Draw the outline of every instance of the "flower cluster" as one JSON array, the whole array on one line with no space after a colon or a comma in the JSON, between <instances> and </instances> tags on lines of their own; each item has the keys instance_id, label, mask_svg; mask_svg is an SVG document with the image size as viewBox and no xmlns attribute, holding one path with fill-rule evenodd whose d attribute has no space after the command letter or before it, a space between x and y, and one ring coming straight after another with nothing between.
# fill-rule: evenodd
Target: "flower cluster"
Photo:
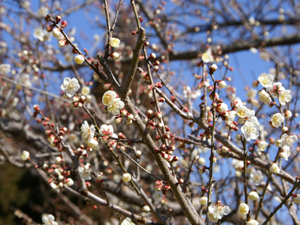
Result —
<instances>
[{"instance_id":1,"label":"flower cluster","mask_svg":"<svg viewBox=\"0 0 300 225\"><path fill-rule=\"evenodd\" d=\"M114 130L112 125L108 125L105 124L101 125L99 132L102 136L101 139L104 144L105 142L108 148L112 148L116 147L117 143L118 142L114 139L118 139L118 135L114 133Z\"/></svg>"},{"instance_id":2,"label":"flower cluster","mask_svg":"<svg viewBox=\"0 0 300 225\"><path fill-rule=\"evenodd\" d=\"M107 107L107 111L111 113L115 116L119 114L121 109L125 108L124 107L124 102L119 98L117 98L117 96L116 92L112 91L108 91L104 93L102 100L103 104Z\"/></svg>"},{"instance_id":3,"label":"flower cluster","mask_svg":"<svg viewBox=\"0 0 300 225\"><path fill-rule=\"evenodd\" d=\"M47 214L49 215L46 215L42 217L43 225L55 225L59 224L55 221L55 217L51 214Z\"/></svg>"},{"instance_id":4,"label":"flower cluster","mask_svg":"<svg viewBox=\"0 0 300 225\"><path fill-rule=\"evenodd\" d=\"M97 140L94 136L95 132L95 128L94 125L89 126L88 122L86 121L85 120L81 127L81 135L85 142L86 144L87 142L88 146L95 150L97 150L99 149L99 145Z\"/></svg>"}]
</instances>

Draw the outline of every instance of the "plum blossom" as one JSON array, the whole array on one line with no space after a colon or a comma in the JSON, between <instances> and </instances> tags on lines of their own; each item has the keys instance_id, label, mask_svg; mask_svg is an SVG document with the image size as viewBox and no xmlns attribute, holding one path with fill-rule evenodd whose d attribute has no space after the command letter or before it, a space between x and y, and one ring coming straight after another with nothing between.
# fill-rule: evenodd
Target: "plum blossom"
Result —
<instances>
[{"instance_id":1,"label":"plum blossom","mask_svg":"<svg viewBox=\"0 0 300 225\"><path fill-rule=\"evenodd\" d=\"M85 166L81 167L78 168L78 171L81 177L86 180L90 180L91 178L90 174L92 171L91 167L90 169L90 165L88 162Z\"/></svg>"},{"instance_id":2,"label":"plum blossom","mask_svg":"<svg viewBox=\"0 0 300 225\"><path fill-rule=\"evenodd\" d=\"M260 197L259 196L257 192L256 191L253 191L249 192L248 196L249 200L254 201L258 201Z\"/></svg>"},{"instance_id":3,"label":"plum blossom","mask_svg":"<svg viewBox=\"0 0 300 225\"><path fill-rule=\"evenodd\" d=\"M248 119L241 128L242 133L243 133L246 140L249 141L252 139L256 139L258 137L259 133L258 128L259 130L260 125L256 117L252 117Z\"/></svg>"},{"instance_id":4,"label":"plum blossom","mask_svg":"<svg viewBox=\"0 0 300 225\"><path fill-rule=\"evenodd\" d=\"M265 141L260 141L258 144L258 150L262 151L266 150L265 149L268 145L269 144Z\"/></svg>"},{"instance_id":5,"label":"plum blossom","mask_svg":"<svg viewBox=\"0 0 300 225\"><path fill-rule=\"evenodd\" d=\"M101 126L99 132L101 135L105 136L109 136L113 134L114 132L113 126L112 125L108 125L104 124L102 125Z\"/></svg>"},{"instance_id":6,"label":"plum blossom","mask_svg":"<svg viewBox=\"0 0 300 225\"><path fill-rule=\"evenodd\" d=\"M85 120L81 127L81 134L84 139L87 140L94 137L95 129L94 125L89 126L88 122L86 121Z\"/></svg>"},{"instance_id":7,"label":"plum blossom","mask_svg":"<svg viewBox=\"0 0 300 225\"><path fill-rule=\"evenodd\" d=\"M51 41L51 37L50 33L49 33L41 27L39 26L40 27L36 27L33 32L33 37L37 39L42 42L45 41Z\"/></svg>"},{"instance_id":8,"label":"plum blossom","mask_svg":"<svg viewBox=\"0 0 300 225\"><path fill-rule=\"evenodd\" d=\"M226 124L231 124L234 120L236 115L236 111L227 111L224 116L225 116L225 120Z\"/></svg>"},{"instance_id":9,"label":"plum blossom","mask_svg":"<svg viewBox=\"0 0 300 225\"><path fill-rule=\"evenodd\" d=\"M283 87L281 82L277 82L275 83L267 88L267 89L271 94L273 98L278 98L278 95L284 91L285 91L285 88Z\"/></svg>"},{"instance_id":10,"label":"plum blossom","mask_svg":"<svg viewBox=\"0 0 300 225\"><path fill-rule=\"evenodd\" d=\"M259 92L259 100L263 102L265 104L267 104L272 101L272 100L269 94L264 90L263 90Z\"/></svg>"},{"instance_id":11,"label":"plum blossom","mask_svg":"<svg viewBox=\"0 0 300 225\"><path fill-rule=\"evenodd\" d=\"M107 106L107 110L114 115L115 115L119 114L121 109L124 108L125 105L123 101L120 100L120 98L116 98L117 96L115 92L113 91L108 91L104 93L102 100L103 104Z\"/></svg>"},{"instance_id":12,"label":"plum blossom","mask_svg":"<svg viewBox=\"0 0 300 225\"><path fill-rule=\"evenodd\" d=\"M245 106L240 106L238 107L236 112L238 112L235 114L241 118L249 117L250 115L250 110Z\"/></svg>"},{"instance_id":13,"label":"plum blossom","mask_svg":"<svg viewBox=\"0 0 300 225\"><path fill-rule=\"evenodd\" d=\"M291 155L290 149L291 148L287 146L283 146L281 149L281 151L279 155L279 156L283 158L287 161L289 156Z\"/></svg>"},{"instance_id":14,"label":"plum blossom","mask_svg":"<svg viewBox=\"0 0 300 225\"><path fill-rule=\"evenodd\" d=\"M131 219L128 217L126 218L122 221L121 225L135 225L135 223L133 223Z\"/></svg>"},{"instance_id":15,"label":"plum blossom","mask_svg":"<svg viewBox=\"0 0 300 225\"><path fill-rule=\"evenodd\" d=\"M27 151L23 151L22 156L21 154L21 159L24 161L26 161L30 159L30 153Z\"/></svg>"},{"instance_id":16,"label":"plum blossom","mask_svg":"<svg viewBox=\"0 0 300 225\"><path fill-rule=\"evenodd\" d=\"M11 69L11 68L10 64L1 64L0 67L0 74L4 74L5 75L9 73Z\"/></svg>"},{"instance_id":17,"label":"plum blossom","mask_svg":"<svg viewBox=\"0 0 300 225\"><path fill-rule=\"evenodd\" d=\"M272 85L274 80L274 76L270 75L271 74L262 73L258 78L258 80L261 84L263 87L267 88Z\"/></svg>"},{"instance_id":18,"label":"plum blossom","mask_svg":"<svg viewBox=\"0 0 300 225\"><path fill-rule=\"evenodd\" d=\"M95 150L99 150L99 144L97 140L95 139L97 138L90 138L86 141L88 145L88 146Z\"/></svg>"},{"instance_id":19,"label":"plum blossom","mask_svg":"<svg viewBox=\"0 0 300 225\"><path fill-rule=\"evenodd\" d=\"M251 172L250 175L250 180L256 185L260 185L264 178L262 172L259 170L255 170Z\"/></svg>"},{"instance_id":20,"label":"plum blossom","mask_svg":"<svg viewBox=\"0 0 300 225\"><path fill-rule=\"evenodd\" d=\"M296 135L289 135L285 133L285 134L282 135L280 139L280 145L278 146L282 147L285 146L292 147L292 146L298 139Z\"/></svg>"},{"instance_id":21,"label":"plum blossom","mask_svg":"<svg viewBox=\"0 0 300 225\"><path fill-rule=\"evenodd\" d=\"M65 92L68 97L72 97L75 93L80 87L80 86L77 79L76 78L72 78L72 79L68 77L66 79L65 77L62 85L61 84L61 89L64 93Z\"/></svg>"},{"instance_id":22,"label":"plum blossom","mask_svg":"<svg viewBox=\"0 0 300 225\"><path fill-rule=\"evenodd\" d=\"M248 214L249 210L249 206L245 203L241 203L239 206L238 210L239 214L246 215Z\"/></svg>"},{"instance_id":23,"label":"plum blossom","mask_svg":"<svg viewBox=\"0 0 300 225\"><path fill-rule=\"evenodd\" d=\"M43 225L57 225L57 221L56 223L55 218L52 214L47 214L49 215L46 215L42 217Z\"/></svg>"},{"instance_id":24,"label":"plum blossom","mask_svg":"<svg viewBox=\"0 0 300 225\"><path fill-rule=\"evenodd\" d=\"M275 163L273 163L269 169L270 172L276 174L277 174L281 171L280 170L277 164Z\"/></svg>"},{"instance_id":25,"label":"plum blossom","mask_svg":"<svg viewBox=\"0 0 300 225\"><path fill-rule=\"evenodd\" d=\"M245 225L259 225L259 222L253 219L251 219L245 223L247 224Z\"/></svg>"},{"instance_id":26,"label":"plum blossom","mask_svg":"<svg viewBox=\"0 0 300 225\"><path fill-rule=\"evenodd\" d=\"M290 102L292 98L290 91L291 92L290 90L285 90L283 91L279 94L279 103L282 105L286 105L286 103Z\"/></svg>"},{"instance_id":27,"label":"plum blossom","mask_svg":"<svg viewBox=\"0 0 300 225\"><path fill-rule=\"evenodd\" d=\"M271 121L272 126L277 127L282 126L280 125L284 122L284 118L282 114L280 113L275 113L273 116L272 114Z\"/></svg>"},{"instance_id":28,"label":"plum blossom","mask_svg":"<svg viewBox=\"0 0 300 225\"><path fill-rule=\"evenodd\" d=\"M131 179L131 174L127 173L124 173L122 176L122 180L126 183L128 183Z\"/></svg>"},{"instance_id":29,"label":"plum blossom","mask_svg":"<svg viewBox=\"0 0 300 225\"><path fill-rule=\"evenodd\" d=\"M120 40L117 38L110 38L109 41L109 45L112 47L118 47L120 44Z\"/></svg>"},{"instance_id":30,"label":"plum blossom","mask_svg":"<svg viewBox=\"0 0 300 225\"><path fill-rule=\"evenodd\" d=\"M20 83L27 87L31 87L32 85L31 81L30 80L30 75L28 74L22 74L20 78L19 79L19 83Z\"/></svg>"},{"instance_id":31,"label":"plum blossom","mask_svg":"<svg viewBox=\"0 0 300 225\"><path fill-rule=\"evenodd\" d=\"M220 201L218 201L217 204L213 205L210 205L208 208L208 214L207 214L210 221L216 222L220 219L222 219L223 215L228 215L230 211L230 208L227 206L223 205L222 206Z\"/></svg>"},{"instance_id":32,"label":"plum blossom","mask_svg":"<svg viewBox=\"0 0 300 225\"><path fill-rule=\"evenodd\" d=\"M202 54L202 61L205 63L210 63L214 62L214 59L212 55L212 51L211 48L208 48L207 51Z\"/></svg>"},{"instance_id":33,"label":"plum blossom","mask_svg":"<svg viewBox=\"0 0 300 225\"><path fill-rule=\"evenodd\" d=\"M46 17L49 11L49 9L47 7L43 6L39 8L37 12L37 14L41 17Z\"/></svg>"},{"instance_id":34,"label":"plum blossom","mask_svg":"<svg viewBox=\"0 0 300 225\"><path fill-rule=\"evenodd\" d=\"M83 56L80 54L79 54L75 56L74 59L75 63L78 64L83 64L84 60L85 60Z\"/></svg>"}]
</instances>

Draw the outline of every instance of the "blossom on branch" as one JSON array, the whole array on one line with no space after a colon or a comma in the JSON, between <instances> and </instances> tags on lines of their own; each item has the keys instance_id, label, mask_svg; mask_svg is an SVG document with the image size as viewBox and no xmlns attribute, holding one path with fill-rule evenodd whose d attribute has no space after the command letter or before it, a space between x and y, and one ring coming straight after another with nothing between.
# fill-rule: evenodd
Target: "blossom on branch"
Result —
<instances>
[{"instance_id":1,"label":"blossom on branch","mask_svg":"<svg viewBox=\"0 0 300 225\"><path fill-rule=\"evenodd\" d=\"M208 211L207 215L210 221L217 222L220 218L221 220L224 215L228 215L230 211L230 208L227 206L223 205L222 206L220 201L218 201L217 204L213 205L211 205L208 207Z\"/></svg>"},{"instance_id":2,"label":"blossom on branch","mask_svg":"<svg viewBox=\"0 0 300 225\"><path fill-rule=\"evenodd\" d=\"M285 90L283 91L279 94L279 103L282 105L286 105L286 103L290 102L292 98L290 91L291 92L290 90Z\"/></svg>"},{"instance_id":3,"label":"blossom on branch","mask_svg":"<svg viewBox=\"0 0 300 225\"><path fill-rule=\"evenodd\" d=\"M135 223L133 223L131 219L128 217L126 218L122 221L121 225L135 225Z\"/></svg>"},{"instance_id":4,"label":"blossom on branch","mask_svg":"<svg viewBox=\"0 0 300 225\"><path fill-rule=\"evenodd\" d=\"M274 76L270 74L262 73L258 78L258 80L263 87L267 88L272 85L274 80Z\"/></svg>"},{"instance_id":5,"label":"blossom on branch","mask_svg":"<svg viewBox=\"0 0 300 225\"><path fill-rule=\"evenodd\" d=\"M46 215L42 217L43 225L57 225L57 221L56 223L55 218L52 214L47 214L49 215Z\"/></svg>"},{"instance_id":6,"label":"blossom on branch","mask_svg":"<svg viewBox=\"0 0 300 225\"><path fill-rule=\"evenodd\" d=\"M118 47L120 44L120 40L117 38L110 38L109 41L109 45L112 47Z\"/></svg>"},{"instance_id":7,"label":"blossom on branch","mask_svg":"<svg viewBox=\"0 0 300 225\"><path fill-rule=\"evenodd\" d=\"M280 113L275 113L273 116L272 114L271 121L272 126L277 127L282 126L280 125L284 122L284 118L282 114Z\"/></svg>"},{"instance_id":8,"label":"blossom on branch","mask_svg":"<svg viewBox=\"0 0 300 225\"><path fill-rule=\"evenodd\" d=\"M252 139L256 139L258 137L259 133L259 131L258 130L260 125L256 117L252 117L248 119L241 128L242 133L243 133L246 140L249 141Z\"/></svg>"},{"instance_id":9,"label":"blossom on branch","mask_svg":"<svg viewBox=\"0 0 300 225\"><path fill-rule=\"evenodd\" d=\"M117 94L113 91L108 91L104 93L102 100L103 104L107 106L107 108L108 112L109 112L116 116L117 115L119 114L121 109L123 109L125 105L124 103L120 98L116 98L117 96Z\"/></svg>"},{"instance_id":10,"label":"blossom on branch","mask_svg":"<svg viewBox=\"0 0 300 225\"><path fill-rule=\"evenodd\" d=\"M72 78L72 79L68 77L66 79L65 77L62 85L61 84L61 89L64 93L65 92L68 97L72 97L75 93L80 87L80 86L77 79L76 78Z\"/></svg>"},{"instance_id":11,"label":"blossom on branch","mask_svg":"<svg viewBox=\"0 0 300 225\"><path fill-rule=\"evenodd\" d=\"M214 59L212 55L212 51L211 48L208 48L207 51L202 54L202 61L205 63L210 63L214 62Z\"/></svg>"}]
</instances>

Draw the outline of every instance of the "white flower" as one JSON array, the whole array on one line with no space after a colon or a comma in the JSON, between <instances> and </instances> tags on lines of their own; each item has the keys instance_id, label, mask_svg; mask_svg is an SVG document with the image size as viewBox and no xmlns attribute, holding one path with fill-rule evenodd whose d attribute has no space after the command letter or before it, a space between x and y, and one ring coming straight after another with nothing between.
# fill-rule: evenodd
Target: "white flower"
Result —
<instances>
[{"instance_id":1,"label":"white flower","mask_svg":"<svg viewBox=\"0 0 300 225\"><path fill-rule=\"evenodd\" d=\"M123 101L120 100L120 98L116 98L111 104L107 106L108 113L109 112L111 113L115 116L119 114L121 109L123 109L125 105Z\"/></svg>"},{"instance_id":2,"label":"white flower","mask_svg":"<svg viewBox=\"0 0 300 225\"><path fill-rule=\"evenodd\" d=\"M205 196L204 196L200 198L200 204L206 206L207 204L207 200L209 199Z\"/></svg>"},{"instance_id":3,"label":"white flower","mask_svg":"<svg viewBox=\"0 0 300 225\"><path fill-rule=\"evenodd\" d=\"M254 201L258 201L259 200L259 196L257 192L255 191L251 191L248 195L249 200Z\"/></svg>"},{"instance_id":4,"label":"white flower","mask_svg":"<svg viewBox=\"0 0 300 225\"><path fill-rule=\"evenodd\" d=\"M247 224L245 225L259 225L259 222L253 219L251 219L245 223Z\"/></svg>"},{"instance_id":5,"label":"white flower","mask_svg":"<svg viewBox=\"0 0 300 225\"><path fill-rule=\"evenodd\" d=\"M90 147L95 150L99 150L99 145L98 141L94 138L91 138L86 141L89 147Z\"/></svg>"},{"instance_id":6,"label":"white flower","mask_svg":"<svg viewBox=\"0 0 300 225\"><path fill-rule=\"evenodd\" d=\"M118 47L120 44L120 40L117 38L110 38L109 41L109 45L112 47Z\"/></svg>"},{"instance_id":7,"label":"white flower","mask_svg":"<svg viewBox=\"0 0 300 225\"><path fill-rule=\"evenodd\" d=\"M282 135L280 139L280 146L282 147L286 145L287 146L292 147L292 146L298 139L296 135L287 135L286 133Z\"/></svg>"},{"instance_id":8,"label":"white flower","mask_svg":"<svg viewBox=\"0 0 300 225\"><path fill-rule=\"evenodd\" d=\"M218 203L214 205L210 205L208 209L208 216L209 220L214 221L212 222L216 222L220 219L222 219L223 215L228 215L230 211L230 208L228 206L224 206L219 203L221 202L218 202Z\"/></svg>"},{"instance_id":9,"label":"white flower","mask_svg":"<svg viewBox=\"0 0 300 225\"><path fill-rule=\"evenodd\" d=\"M29 74L22 74L19 80L20 83L27 87L31 87L32 83L31 85L30 76Z\"/></svg>"},{"instance_id":10,"label":"white flower","mask_svg":"<svg viewBox=\"0 0 300 225\"><path fill-rule=\"evenodd\" d=\"M90 164L88 163L83 167L79 167L78 170L79 173L82 178L86 180L90 180L91 178L90 174L92 171L91 167L90 169Z\"/></svg>"},{"instance_id":11,"label":"white flower","mask_svg":"<svg viewBox=\"0 0 300 225\"><path fill-rule=\"evenodd\" d=\"M250 89L247 94L247 97L250 99L254 99L256 96L257 92L258 91L254 89Z\"/></svg>"},{"instance_id":12,"label":"white flower","mask_svg":"<svg viewBox=\"0 0 300 225\"><path fill-rule=\"evenodd\" d=\"M65 182L67 186L73 186L74 185L74 181L70 178L67 178Z\"/></svg>"},{"instance_id":13,"label":"white flower","mask_svg":"<svg viewBox=\"0 0 300 225\"><path fill-rule=\"evenodd\" d=\"M22 156L21 154L21 159L24 161L26 161L30 159L30 153L27 151L23 151Z\"/></svg>"},{"instance_id":14,"label":"white flower","mask_svg":"<svg viewBox=\"0 0 300 225\"><path fill-rule=\"evenodd\" d=\"M60 189L58 185L53 182L51 183L50 184L51 187L54 191L59 192L60 190Z\"/></svg>"},{"instance_id":15,"label":"white flower","mask_svg":"<svg viewBox=\"0 0 300 225\"><path fill-rule=\"evenodd\" d=\"M259 170L254 170L254 171L250 173L250 178L252 182L254 182L255 185L260 185L264 178L262 172Z\"/></svg>"},{"instance_id":16,"label":"white flower","mask_svg":"<svg viewBox=\"0 0 300 225\"><path fill-rule=\"evenodd\" d=\"M10 64L1 64L0 67L0 74L4 74L5 75L9 73L11 69L11 68Z\"/></svg>"},{"instance_id":17,"label":"white flower","mask_svg":"<svg viewBox=\"0 0 300 225\"><path fill-rule=\"evenodd\" d=\"M281 82L277 82L275 83L267 88L267 89L271 94L273 98L278 98L278 95L284 91L285 91L285 88L283 87Z\"/></svg>"},{"instance_id":18,"label":"white flower","mask_svg":"<svg viewBox=\"0 0 300 225\"><path fill-rule=\"evenodd\" d=\"M219 82L218 85L220 88L225 88L226 86L226 82L223 80Z\"/></svg>"},{"instance_id":19,"label":"white flower","mask_svg":"<svg viewBox=\"0 0 300 225\"><path fill-rule=\"evenodd\" d=\"M281 149L281 151L279 155L279 156L283 158L287 161L289 156L291 155L290 149L291 148L287 146L283 146Z\"/></svg>"},{"instance_id":20,"label":"white flower","mask_svg":"<svg viewBox=\"0 0 300 225\"><path fill-rule=\"evenodd\" d=\"M300 204L300 194L296 194L298 195L295 197L293 197L293 201L297 204Z\"/></svg>"},{"instance_id":21,"label":"white flower","mask_svg":"<svg viewBox=\"0 0 300 225\"><path fill-rule=\"evenodd\" d=\"M107 106L113 103L117 96L116 92L112 91L106 91L103 96L102 99L102 103Z\"/></svg>"},{"instance_id":22,"label":"white flower","mask_svg":"<svg viewBox=\"0 0 300 225\"><path fill-rule=\"evenodd\" d=\"M272 85L274 80L274 76L273 76L269 74L263 73L258 77L258 80L261 84L262 86L267 88Z\"/></svg>"},{"instance_id":23,"label":"white flower","mask_svg":"<svg viewBox=\"0 0 300 225\"><path fill-rule=\"evenodd\" d=\"M204 159L206 158L200 157L199 156L198 163L200 165L205 165L206 160Z\"/></svg>"},{"instance_id":24,"label":"white flower","mask_svg":"<svg viewBox=\"0 0 300 225\"><path fill-rule=\"evenodd\" d=\"M240 106L237 108L236 115L240 117L241 118L249 117L250 113L250 111L247 107L242 105L243 106Z\"/></svg>"},{"instance_id":25,"label":"white flower","mask_svg":"<svg viewBox=\"0 0 300 225\"><path fill-rule=\"evenodd\" d=\"M238 210L239 214L246 215L248 214L249 210L249 206L245 203L241 203L239 206Z\"/></svg>"},{"instance_id":26,"label":"white flower","mask_svg":"<svg viewBox=\"0 0 300 225\"><path fill-rule=\"evenodd\" d=\"M219 104L217 106L217 111L220 113L224 113L228 111L228 107L227 104L223 103Z\"/></svg>"},{"instance_id":27,"label":"white flower","mask_svg":"<svg viewBox=\"0 0 300 225\"><path fill-rule=\"evenodd\" d=\"M272 101L270 95L264 90L263 90L259 92L259 100L263 102L265 104L267 104Z\"/></svg>"},{"instance_id":28,"label":"white flower","mask_svg":"<svg viewBox=\"0 0 300 225\"><path fill-rule=\"evenodd\" d=\"M244 162L240 160L234 159L232 159L232 163L233 167L237 170L241 170L244 166Z\"/></svg>"},{"instance_id":29,"label":"white flower","mask_svg":"<svg viewBox=\"0 0 300 225\"><path fill-rule=\"evenodd\" d=\"M151 210L149 206L148 205L144 205L146 206L143 206L142 210L145 212L150 212Z\"/></svg>"},{"instance_id":30,"label":"white flower","mask_svg":"<svg viewBox=\"0 0 300 225\"><path fill-rule=\"evenodd\" d=\"M276 174L277 174L281 171L280 170L277 164L275 163L273 163L269 169L270 172Z\"/></svg>"},{"instance_id":31,"label":"white flower","mask_svg":"<svg viewBox=\"0 0 300 225\"><path fill-rule=\"evenodd\" d=\"M81 134L84 140L86 141L90 139L94 138L95 130L96 132L94 125L89 126L88 122L86 121L85 120L81 127Z\"/></svg>"},{"instance_id":32,"label":"white flower","mask_svg":"<svg viewBox=\"0 0 300 225\"><path fill-rule=\"evenodd\" d=\"M272 115L271 120L272 126L277 127L282 126L280 125L284 122L284 118L282 114L280 113L274 113L276 114Z\"/></svg>"},{"instance_id":33,"label":"white flower","mask_svg":"<svg viewBox=\"0 0 300 225\"><path fill-rule=\"evenodd\" d=\"M39 7L37 14L41 17L46 17L48 13L49 9L47 7L43 6L40 8Z\"/></svg>"},{"instance_id":34,"label":"white flower","mask_svg":"<svg viewBox=\"0 0 300 225\"><path fill-rule=\"evenodd\" d=\"M262 151L266 150L265 149L268 145L269 144L265 141L260 141L258 144L258 150Z\"/></svg>"},{"instance_id":35,"label":"white flower","mask_svg":"<svg viewBox=\"0 0 300 225\"><path fill-rule=\"evenodd\" d=\"M57 225L57 222L53 220L55 220L55 217L51 214L47 214L49 215L46 215L42 217L43 225Z\"/></svg>"},{"instance_id":36,"label":"white flower","mask_svg":"<svg viewBox=\"0 0 300 225\"><path fill-rule=\"evenodd\" d=\"M79 54L75 56L74 59L75 63L79 64L83 64L84 60L84 57L80 54Z\"/></svg>"},{"instance_id":37,"label":"white flower","mask_svg":"<svg viewBox=\"0 0 300 225\"><path fill-rule=\"evenodd\" d=\"M56 38L60 36L61 32L60 34L60 29L58 28L54 28L52 31L52 35Z\"/></svg>"},{"instance_id":38,"label":"white flower","mask_svg":"<svg viewBox=\"0 0 300 225\"><path fill-rule=\"evenodd\" d=\"M210 47L208 50L207 48L207 51L202 54L202 61L205 63L210 63L214 62L214 59L212 55L212 51Z\"/></svg>"},{"instance_id":39,"label":"white flower","mask_svg":"<svg viewBox=\"0 0 300 225\"><path fill-rule=\"evenodd\" d=\"M122 180L126 183L130 182L131 178L131 175L128 173L124 173L122 176Z\"/></svg>"},{"instance_id":40,"label":"white flower","mask_svg":"<svg viewBox=\"0 0 300 225\"><path fill-rule=\"evenodd\" d=\"M86 86L83 86L81 92L82 94L86 96L90 94L90 88Z\"/></svg>"},{"instance_id":41,"label":"white flower","mask_svg":"<svg viewBox=\"0 0 300 225\"><path fill-rule=\"evenodd\" d=\"M129 217L125 218L122 222L121 225L135 225Z\"/></svg>"},{"instance_id":42,"label":"white flower","mask_svg":"<svg viewBox=\"0 0 300 225\"><path fill-rule=\"evenodd\" d=\"M224 116L225 116L225 120L226 124L231 124L234 120L236 115L236 111L227 111Z\"/></svg>"},{"instance_id":43,"label":"white flower","mask_svg":"<svg viewBox=\"0 0 300 225\"><path fill-rule=\"evenodd\" d=\"M256 117L252 117L248 119L241 128L242 133L243 133L246 140L249 141L252 139L256 139L258 137L259 133L258 128L259 130L260 125Z\"/></svg>"},{"instance_id":44,"label":"white flower","mask_svg":"<svg viewBox=\"0 0 300 225\"><path fill-rule=\"evenodd\" d=\"M109 136L113 134L114 132L113 126L112 125L108 125L104 124L102 125L101 126L99 132L101 135L105 136Z\"/></svg>"},{"instance_id":45,"label":"white flower","mask_svg":"<svg viewBox=\"0 0 300 225\"><path fill-rule=\"evenodd\" d=\"M279 103L282 105L286 105L286 103L290 102L292 98L290 91L291 92L290 90L285 90L283 91L279 94Z\"/></svg>"},{"instance_id":46,"label":"white flower","mask_svg":"<svg viewBox=\"0 0 300 225\"><path fill-rule=\"evenodd\" d=\"M72 78L72 79L68 77L66 79L65 77L62 85L61 84L61 89L64 93L65 92L68 97L72 97L75 93L80 87L80 86L77 79L76 78Z\"/></svg>"}]
</instances>

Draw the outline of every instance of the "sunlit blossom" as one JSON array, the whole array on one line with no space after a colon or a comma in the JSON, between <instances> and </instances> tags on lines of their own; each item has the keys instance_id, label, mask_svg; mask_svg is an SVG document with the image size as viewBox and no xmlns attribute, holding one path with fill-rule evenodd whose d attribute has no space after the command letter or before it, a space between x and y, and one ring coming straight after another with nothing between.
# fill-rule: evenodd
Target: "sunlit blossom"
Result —
<instances>
[{"instance_id":1,"label":"sunlit blossom","mask_svg":"<svg viewBox=\"0 0 300 225\"><path fill-rule=\"evenodd\" d=\"M262 73L258 78L258 80L262 86L267 88L272 85L274 80L274 76L270 75L271 74Z\"/></svg>"},{"instance_id":2,"label":"sunlit blossom","mask_svg":"<svg viewBox=\"0 0 300 225\"><path fill-rule=\"evenodd\" d=\"M26 161L30 159L30 153L27 151L23 151L22 156L21 154L21 159L24 161Z\"/></svg>"},{"instance_id":3,"label":"sunlit blossom","mask_svg":"<svg viewBox=\"0 0 300 225\"><path fill-rule=\"evenodd\" d=\"M279 103L282 105L286 105L286 103L290 102L292 98L290 91L291 92L290 90L285 90L283 91L279 94L279 98L277 99L279 99Z\"/></svg>"},{"instance_id":4,"label":"sunlit blossom","mask_svg":"<svg viewBox=\"0 0 300 225\"><path fill-rule=\"evenodd\" d=\"M126 218L122 221L121 225L135 225L135 223L133 223L131 219L128 217Z\"/></svg>"},{"instance_id":5,"label":"sunlit blossom","mask_svg":"<svg viewBox=\"0 0 300 225\"><path fill-rule=\"evenodd\" d=\"M113 134L114 130L112 125L108 125L105 124L101 125L99 132L101 135L105 136L109 136Z\"/></svg>"},{"instance_id":6,"label":"sunlit blossom","mask_svg":"<svg viewBox=\"0 0 300 225\"><path fill-rule=\"evenodd\" d=\"M119 114L121 109L123 109L125 105L123 101L122 102L120 98L116 98L112 103L107 106L107 108L108 112L112 113L115 116Z\"/></svg>"},{"instance_id":7,"label":"sunlit blossom","mask_svg":"<svg viewBox=\"0 0 300 225\"><path fill-rule=\"evenodd\" d=\"M275 163L273 163L269 169L270 172L276 174L277 174L281 171L280 170L277 164Z\"/></svg>"},{"instance_id":8,"label":"sunlit blossom","mask_svg":"<svg viewBox=\"0 0 300 225\"><path fill-rule=\"evenodd\" d=\"M37 12L37 14L41 17L46 17L47 13L48 15L49 9L47 7L43 6L39 8Z\"/></svg>"},{"instance_id":9,"label":"sunlit blossom","mask_svg":"<svg viewBox=\"0 0 300 225\"><path fill-rule=\"evenodd\" d=\"M260 141L257 146L258 146L258 150L262 151L266 150L265 149L268 145L269 144L265 141Z\"/></svg>"},{"instance_id":10,"label":"sunlit blossom","mask_svg":"<svg viewBox=\"0 0 300 225\"><path fill-rule=\"evenodd\" d=\"M269 94L264 90L263 90L259 92L259 100L263 102L265 104L267 104L272 101L272 100Z\"/></svg>"},{"instance_id":11,"label":"sunlit blossom","mask_svg":"<svg viewBox=\"0 0 300 225\"><path fill-rule=\"evenodd\" d=\"M260 125L256 117L252 117L248 119L241 128L242 133L243 133L246 140L249 141L252 139L256 139L258 137L259 133L259 131L258 130Z\"/></svg>"},{"instance_id":12,"label":"sunlit blossom","mask_svg":"<svg viewBox=\"0 0 300 225\"><path fill-rule=\"evenodd\" d=\"M287 161L288 161L288 158L291 154L290 149L291 148L287 146L283 146L281 149L281 151L279 155L279 156L283 158Z\"/></svg>"},{"instance_id":13,"label":"sunlit blossom","mask_svg":"<svg viewBox=\"0 0 300 225\"><path fill-rule=\"evenodd\" d=\"M66 78L64 78L63 84L61 86L61 90L65 92L68 97L72 97L75 93L80 87L80 86L77 79L76 78L72 78L72 79L68 77Z\"/></svg>"},{"instance_id":14,"label":"sunlit blossom","mask_svg":"<svg viewBox=\"0 0 300 225\"><path fill-rule=\"evenodd\" d=\"M90 169L90 165L88 162L85 166L81 167L78 168L78 171L81 177L86 180L90 180L91 178L90 174L92 171L91 167Z\"/></svg>"},{"instance_id":15,"label":"sunlit blossom","mask_svg":"<svg viewBox=\"0 0 300 225\"><path fill-rule=\"evenodd\" d=\"M205 63L210 63L214 62L214 59L212 55L212 51L211 48L208 48L207 51L202 54L202 61Z\"/></svg>"},{"instance_id":16,"label":"sunlit blossom","mask_svg":"<svg viewBox=\"0 0 300 225\"><path fill-rule=\"evenodd\" d=\"M43 225L57 225L57 221L56 223L55 218L52 214L49 214L42 217L42 219Z\"/></svg>"},{"instance_id":17,"label":"sunlit blossom","mask_svg":"<svg viewBox=\"0 0 300 225\"><path fill-rule=\"evenodd\" d=\"M117 38L110 38L109 41L109 45L112 47L118 47L120 44L120 40Z\"/></svg>"},{"instance_id":18,"label":"sunlit blossom","mask_svg":"<svg viewBox=\"0 0 300 225\"><path fill-rule=\"evenodd\" d=\"M92 139L94 136L96 130L94 126L94 125L89 126L88 122L86 121L85 120L81 127L81 134L84 140L87 141L88 139Z\"/></svg>"},{"instance_id":19,"label":"sunlit blossom","mask_svg":"<svg viewBox=\"0 0 300 225\"><path fill-rule=\"evenodd\" d=\"M277 127L282 126L280 125L284 122L284 118L282 114L280 113L277 113L273 114L271 118L271 122L272 126Z\"/></svg>"},{"instance_id":20,"label":"sunlit blossom","mask_svg":"<svg viewBox=\"0 0 300 225\"><path fill-rule=\"evenodd\" d=\"M239 205L238 212L238 213L243 215L247 215L249 211L249 207L246 203L242 203Z\"/></svg>"},{"instance_id":21,"label":"sunlit blossom","mask_svg":"<svg viewBox=\"0 0 300 225\"><path fill-rule=\"evenodd\" d=\"M221 220L224 215L228 215L230 212L230 208L227 206L223 206L219 201L218 203L214 205L210 205L208 209L208 214L207 214L210 221L217 222L220 218Z\"/></svg>"}]
</instances>

